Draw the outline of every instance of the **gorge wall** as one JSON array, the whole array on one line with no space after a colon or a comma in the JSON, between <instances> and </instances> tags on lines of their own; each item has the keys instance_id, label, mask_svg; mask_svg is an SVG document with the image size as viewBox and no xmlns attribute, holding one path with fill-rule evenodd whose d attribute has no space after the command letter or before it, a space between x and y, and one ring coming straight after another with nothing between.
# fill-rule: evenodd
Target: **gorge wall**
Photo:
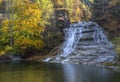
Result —
<instances>
[{"instance_id":1,"label":"gorge wall","mask_svg":"<svg viewBox=\"0 0 120 82\"><path fill-rule=\"evenodd\" d=\"M114 47L109 41L104 33L104 31L97 23L93 22L79 22L77 23L71 24L70 28L68 28L64 29L65 36L65 40L63 44L61 46L58 53L56 54L57 56L50 58L46 59L45 61L55 62L60 63L69 63L80 64L78 63L87 64L92 64L99 65L103 63L107 63L106 62L110 63L114 62L116 54L115 50L114 52Z\"/></svg>"}]
</instances>

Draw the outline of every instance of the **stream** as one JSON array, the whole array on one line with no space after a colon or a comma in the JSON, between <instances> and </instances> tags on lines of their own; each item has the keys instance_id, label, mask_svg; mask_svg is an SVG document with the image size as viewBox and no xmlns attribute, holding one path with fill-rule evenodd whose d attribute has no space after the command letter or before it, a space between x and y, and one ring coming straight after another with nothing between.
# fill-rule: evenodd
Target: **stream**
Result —
<instances>
[{"instance_id":1,"label":"stream","mask_svg":"<svg viewBox=\"0 0 120 82\"><path fill-rule=\"evenodd\" d=\"M35 62L15 62L17 63L1 64L0 67L0 82L120 82L120 72L116 72L110 69L96 67L91 65L90 66L81 64L63 64L51 63Z\"/></svg>"}]
</instances>

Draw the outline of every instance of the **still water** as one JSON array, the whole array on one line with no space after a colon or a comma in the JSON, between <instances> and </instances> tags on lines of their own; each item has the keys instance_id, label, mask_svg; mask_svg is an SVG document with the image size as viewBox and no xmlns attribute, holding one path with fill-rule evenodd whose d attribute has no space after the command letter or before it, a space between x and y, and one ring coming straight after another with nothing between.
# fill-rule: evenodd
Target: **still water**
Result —
<instances>
[{"instance_id":1,"label":"still water","mask_svg":"<svg viewBox=\"0 0 120 82\"><path fill-rule=\"evenodd\" d=\"M20 63L0 64L0 82L120 82L120 72L116 72L109 69L104 68L100 68L92 66L79 65L69 64L61 64L49 63L33 62L18 62Z\"/></svg>"}]
</instances>

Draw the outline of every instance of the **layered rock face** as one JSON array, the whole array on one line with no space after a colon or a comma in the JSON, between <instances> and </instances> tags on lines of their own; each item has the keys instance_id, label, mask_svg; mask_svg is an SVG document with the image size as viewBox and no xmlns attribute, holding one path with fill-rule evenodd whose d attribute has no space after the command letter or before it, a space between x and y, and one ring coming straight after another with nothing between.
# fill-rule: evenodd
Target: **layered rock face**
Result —
<instances>
[{"instance_id":1,"label":"layered rock face","mask_svg":"<svg viewBox=\"0 0 120 82\"><path fill-rule=\"evenodd\" d=\"M73 63L77 64L81 63L86 64L98 64L106 62L113 62L115 57L115 53L113 45L107 40L107 38L104 33L103 29L97 24L93 22L81 22L73 24L72 24L70 28L68 28L64 29L65 35L65 42L61 45L61 49L57 56L52 58L49 58L48 61L60 63Z\"/></svg>"}]
</instances>

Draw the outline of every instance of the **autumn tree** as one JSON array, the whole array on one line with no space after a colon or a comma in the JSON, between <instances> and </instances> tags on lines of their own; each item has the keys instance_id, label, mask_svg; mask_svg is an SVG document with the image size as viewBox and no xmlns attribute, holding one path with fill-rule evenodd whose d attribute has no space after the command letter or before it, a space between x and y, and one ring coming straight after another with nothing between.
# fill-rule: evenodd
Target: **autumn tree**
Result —
<instances>
[{"instance_id":1,"label":"autumn tree","mask_svg":"<svg viewBox=\"0 0 120 82\"><path fill-rule=\"evenodd\" d=\"M41 8L41 17L44 21L43 25L42 23L43 26L48 25L50 25L51 20L50 22L50 20L53 16L54 11L53 4L51 0L36 0L36 1L39 5L40 10Z\"/></svg>"},{"instance_id":2,"label":"autumn tree","mask_svg":"<svg viewBox=\"0 0 120 82\"><path fill-rule=\"evenodd\" d=\"M41 17L42 16L42 12L40 8L38 3L37 2L33 2L29 0L20 0L18 1L16 0L14 5L10 6L10 11L12 11L11 9L15 8L14 9L14 14L13 12L14 19L12 21L9 19L4 20L2 23L2 28L0 30L1 35L0 38L0 44L1 48L0 49L5 52L3 53L2 51L2 54L10 53L15 54L20 54L24 55L24 54L29 52L29 54L33 54L31 53L34 52L40 49L43 49L41 48L45 45L44 44L42 40L42 35L40 34L44 31L44 27L41 25L45 22L44 21ZM10 38L9 40L10 35L9 31L9 27L11 24L12 22L12 39L13 43L12 48L10 45L9 47ZM12 14L12 12L9 13Z\"/></svg>"},{"instance_id":3,"label":"autumn tree","mask_svg":"<svg viewBox=\"0 0 120 82\"><path fill-rule=\"evenodd\" d=\"M111 0L109 4L110 6L114 6L119 3L120 3L120 0Z\"/></svg>"}]
</instances>

